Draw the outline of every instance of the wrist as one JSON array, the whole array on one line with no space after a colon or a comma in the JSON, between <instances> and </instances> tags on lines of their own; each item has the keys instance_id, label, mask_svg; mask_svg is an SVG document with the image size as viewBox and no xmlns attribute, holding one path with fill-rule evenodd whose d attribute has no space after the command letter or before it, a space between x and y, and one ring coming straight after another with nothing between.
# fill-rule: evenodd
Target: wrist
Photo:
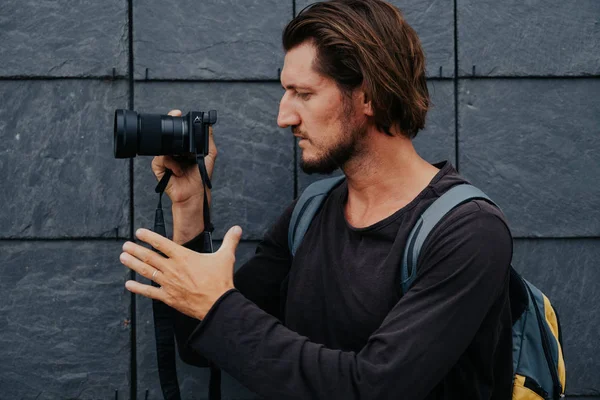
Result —
<instances>
[{"instance_id":1,"label":"wrist","mask_svg":"<svg viewBox=\"0 0 600 400\"><path fill-rule=\"evenodd\" d=\"M212 312L213 313L216 306L223 301L223 299L229 295L232 292L237 290L232 283L230 286L221 290L208 295L203 307L198 307L196 312L194 318L201 320L205 320L207 315Z\"/></svg>"},{"instance_id":2,"label":"wrist","mask_svg":"<svg viewBox=\"0 0 600 400\"><path fill-rule=\"evenodd\" d=\"M173 203L172 207L173 223L173 241L178 244L183 244L191 240L200 234L204 230L203 211L203 204L191 204Z\"/></svg>"}]
</instances>

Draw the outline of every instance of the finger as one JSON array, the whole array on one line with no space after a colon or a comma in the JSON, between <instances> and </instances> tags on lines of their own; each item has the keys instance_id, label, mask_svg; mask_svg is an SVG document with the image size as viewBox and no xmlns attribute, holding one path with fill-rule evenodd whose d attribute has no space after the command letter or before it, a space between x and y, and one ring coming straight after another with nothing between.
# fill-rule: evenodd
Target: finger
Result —
<instances>
[{"instance_id":1,"label":"finger","mask_svg":"<svg viewBox=\"0 0 600 400\"><path fill-rule=\"evenodd\" d=\"M217 150L216 145L214 140L213 127L214 126L209 126L209 149L208 158L213 160L212 161L211 163L207 163L207 171L210 179L212 179L212 175L214 167L214 163L216 159L217 155Z\"/></svg>"},{"instance_id":2,"label":"finger","mask_svg":"<svg viewBox=\"0 0 600 400\"><path fill-rule=\"evenodd\" d=\"M178 255L188 250L187 249L160 235L147 229L140 228L136 232L136 237L140 240L146 243L151 245L154 249L162 253L169 258L174 258Z\"/></svg>"},{"instance_id":3,"label":"finger","mask_svg":"<svg viewBox=\"0 0 600 400\"><path fill-rule=\"evenodd\" d=\"M169 111L168 115L173 116L181 116L182 114L182 112L181 111L177 109L172 109L174 110Z\"/></svg>"},{"instance_id":4,"label":"finger","mask_svg":"<svg viewBox=\"0 0 600 400\"><path fill-rule=\"evenodd\" d=\"M143 263L146 264L154 269L157 269L163 271L168 269L168 259L159 254L151 249L146 248L140 245L128 241L124 244L122 248L124 252L130 255L138 260Z\"/></svg>"},{"instance_id":5,"label":"finger","mask_svg":"<svg viewBox=\"0 0 600 400\"><path fill-rule=\"evenodd\" d=\"M161 283L163 274L159 270L152 267L146 264L134 257L127 253L122 253L120 257L121 263L137 273L142 276L155 282L160 285Z\"/></svg>"},{"instance_id":6,"label":"finger","mask_svg":"<svg viewBox=\"0 0 600 400\"><path fill-rule=\"evenodd\" d=\"M125 286L130 292L141 295L148 298L154 299L165 302L166 296L165 291L159 288L148 285L145 285L135 281L130 280L126 282Z\"/></svg>"},{"instance_id":7,"label":"finger","mask_svg":"<svg viewBox=\"0 0 600 400\"><path fill-rule=\"evenodd\" d=\"M158 180L160 181L164 175L167 168L171 170L175 176L179 176L183 175L183 170L180 164L170 156L155 156L152 161L151 166L153 172Z\"/></svg>"},{"instance_id":8,"label":"finger","mask_svg":"<svg viewBox=\"0 0 600 400\"><path fill-rule=\"evenodd\" d=\"M221 252L228 252L234 255L241 238L242 234L242 230L240 226L231 227L224 237L223 242L221 246L218 251Z\"/></svg>"},{"instance_id":9,"label":"finger","mask_svg":"<svg viewBox=\"0 0 600 400\"><path fill-rule=\"evenodd\" d=\"M153 172L158 180L160 180L164 174L165 172L164 160L164 156L155 156L152 160L151 167Z\"/></svg>"},{"instance_id":10,"label":"finger","mask_svg":"<svg viewBox=\"0 0 600 400\"><path fill-rule=\"evenodd\" d=\"M165 156L164 159L164 164L165 168L169 168L173 173L174 175L178 177L183 175L183 170L180 164L170 156Z\"/></svg>"}]
</instances>

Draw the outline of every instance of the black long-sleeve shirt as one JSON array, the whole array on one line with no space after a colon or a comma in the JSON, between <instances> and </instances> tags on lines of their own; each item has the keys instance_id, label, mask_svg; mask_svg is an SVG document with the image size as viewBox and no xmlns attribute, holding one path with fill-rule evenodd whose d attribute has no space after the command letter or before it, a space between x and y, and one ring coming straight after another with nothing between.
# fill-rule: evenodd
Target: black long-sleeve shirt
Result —
<instances>
[{"instance_id":1,"label":"black long-sleeve shirt","mask_svg":"<svg viewBox=\"0 0 600 400\"><path fill-rule=\"evenodd\" d=\"M440 170L427 187L410 203L387 218L369 227L358 229L351 227L344 218L343 208L348 194L346 181L332 191L315 217L295 257L291 256L287 242L288 227L294 203L290 205L260 243L255 256L235 274L235 287L221 297L181 346L189 361L198 363L202 354L260 396L273 399L510 399L512 391L512 346L510 305L508 299L509 268L512 255L512 239L502 213L485 201L471 201L454 209L432 232L420 252L416 281L404 296L399 292L400 264L408 234L422 212L438 197L452 186L466 182L447 161L436 165ZM179 328L179 342L185 341L192 325Z\"/></svg>"}]
</instances>

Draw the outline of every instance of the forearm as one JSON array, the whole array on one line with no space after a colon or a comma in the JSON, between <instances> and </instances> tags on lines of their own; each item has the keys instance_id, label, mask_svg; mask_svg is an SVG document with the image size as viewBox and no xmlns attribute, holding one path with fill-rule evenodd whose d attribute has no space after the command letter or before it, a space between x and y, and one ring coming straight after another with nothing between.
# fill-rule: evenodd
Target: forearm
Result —
<instances>
[{"instance_id":1,"label":"forearm","mask_svg":"<svg viewBox=\"0 0 600 400\"><path fill-rule=\"evenodd\" d=\"M418 334L412 329L402 332L403 323L394 318L389 325L375 332L366 345L358 352L327 348L287 328L278 320L255 305L236 290L230 290L218 301L190 338L188 346L198 353L202 354L258 395L265 399L345 399L398 399L401 393L402 398L423 399L455 361L468 340L463 337L451 338L443 342L438 337ZM456 350L443 356L437 346L455 346Z\"/></svg>"},{"instance_id":2,"label":"forearm","mask_svg":"<svg viewBox=\"0 0 600 400\"><path fill-rule=\"evenodd\" d=\"M308 338L301 336L282 325L279 320L262 310L243 296L239 291L233 290L226 293L215 305L191 337L188 344L191 349L202 354L254 392L266 399L347 399L370 398L367 393L384 388L377 389L374 381L370 380L369 376L374 376L368 371L364 374L360 374L360 365L366 366L355 353L338 350L327 349L322 345L310 342Z\"/></svg>"}]
</instances>

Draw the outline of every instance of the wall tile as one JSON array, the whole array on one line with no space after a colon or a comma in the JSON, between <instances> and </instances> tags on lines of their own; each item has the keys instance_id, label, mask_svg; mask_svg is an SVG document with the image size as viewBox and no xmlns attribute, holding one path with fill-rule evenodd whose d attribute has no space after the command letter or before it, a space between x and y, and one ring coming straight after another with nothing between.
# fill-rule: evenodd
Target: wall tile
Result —
<instances>
[{"instance_id":1,"label":"wall tile","mask_svg":"<svg viewBox=\"0 0 600 400\"><path fill-rule=\"evenodd\" d=\"M530 76L534 75L571 76L596 74L600 73L600 33L598 17L600 13L600 3L596 0L579 0L575 2L531 0L527 1L509 0L505 1L485 0L457 0L459 76L471 76L474 64L477 76Z\"/></svg>"},{"instance_id":2,"label":"wall tile","mask_svg":"<svg viewBox=\"0 0 600 400\"><path fill-rule=\"evenodd\" d=\"M0 214L0 224L6 228L0 234L2 238L116 237L118 231L120 237L128 236L129 224L129 161L113 159L113 118L115 109L127 107L128 95L126 82L107 82L87 80L0 81L0 140L3 144L0 154L0 167L3 177L2 187L9 189L0 192L0 202L4 205Z\"/></svg>"},{"instance_id":3,"label":"wall tile","mask_svg":"<svg viewBox=\"0 0 600 400\"><path fill-rule=\"evenodd\" d=\"M8 399L63 399L70 398L85 399L114 398L115 390L119 390L119 399L129 399L130 347L130 331L129 310L131 296L124 286L130 271L119 262L122 242L114 241L1 241L0 246L0 356L0 386L2 390L0 397Z\"/></svg>"},{"instance_id":4,"label":"wall tile","mask_svg":"<svg viewBox=\"0 0 600 400\"><path fill-rule=\"evenodd\" d=\"M105 0L101 2L90 0L80 0L75 4L69 0L47 1L43 2L31 0L22 1L4 0L0 6L0 76L58 76L62 77L99 76L112 75L112 69L116 68L116 75L128 76L128 15L127 2L122 0Z\"/></svg>"},{"instance_id":5,"label":"wall tile","mask_svg":"<svg viewBox=\"0 0 600 400\"><path fill-rule=\"evenodd\" d=\"M518 236L547 237L596 236L600 234L600 186L593 184L600 173L600 164L597 156L600 151L600 80L550 80L469 80L460 82L459 121L459 152L461 173L484 191L502 207L512 225L513 233Z\"/></svg>"},{"instance_id":6,"label":"wall tile","mask_svg":"<svg viewBox=\"0 0 600 400\"><path fill-rule=\"evenodd\" d=\"M174 2L167 2L155 0L140 0L134 2L134 34L135 78L144 78L147 67L149 79L278 79L278 69L283 65L283 55L281 43L281 33L285 25L292 17L292 1L270 0L237 1L233 0L210 0L200 1L186 0Z\"/></svg>"}]
</instances>

